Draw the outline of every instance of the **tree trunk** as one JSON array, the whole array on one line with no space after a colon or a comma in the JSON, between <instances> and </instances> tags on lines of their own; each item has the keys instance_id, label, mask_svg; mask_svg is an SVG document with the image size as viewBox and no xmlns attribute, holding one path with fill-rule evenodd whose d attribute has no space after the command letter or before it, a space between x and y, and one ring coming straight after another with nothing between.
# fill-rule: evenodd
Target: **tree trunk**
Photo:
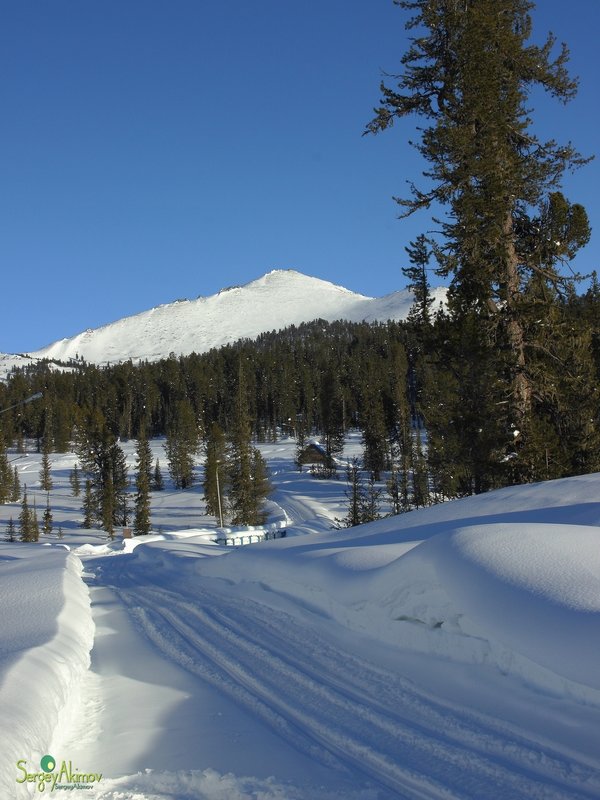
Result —
<instances>
[{"instance_id":1,"label":"tree trunk","mask_svg":"<svg viewBox=\"0 0 600 800\"><path fill-rule=\"evenodd\" d=\"M511 397L510 406L515 419L511 420L518 430L522 430L530 414L532 397L532 388L530 378L527 371L524 324L519 308L521 295L518 265L518 259L513 236L513 223L512 214L508 213L505 220L504 230L506 246L506 314L507 318L506 331L510 355L510 375Z\"/></svg>"}]
</instances>

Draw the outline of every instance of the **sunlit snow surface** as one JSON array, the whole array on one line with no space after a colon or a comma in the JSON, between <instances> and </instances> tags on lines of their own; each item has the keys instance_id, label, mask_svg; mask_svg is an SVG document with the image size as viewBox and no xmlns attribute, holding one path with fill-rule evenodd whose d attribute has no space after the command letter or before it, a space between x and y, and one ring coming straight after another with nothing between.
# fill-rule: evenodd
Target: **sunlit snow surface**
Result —
<instances>
[{"instance_id":1,"label":"sunlit snow surface","mask_svg":"<svg viewBox=\"0 0 600 800\"><path fill-rule=\"evenodd\" d=\"M153 496L156 535L141 540L107 542L99 532L77 531L78 502L68 491L67 476L74 457L53 455L55 525L63 518L64 538L49 537L43 545L0 545L0 720L0 798L39 796L34 783L17 784L19 758L34 772L45 754L102 777L90 790L71 790L63 796L122 800L255 799L386 800L393 798L598 798L600 789L600 475L507 489L342 531L332 529L333 519L344 515L344 480L320 481L293 470L294 441L261 446L273 470L272 518L288 520L287 538L232 549L211 543L215 522L202 516L201 492L165 492ZM40 457L34 454L17 462L33 493ZM0 520L18 516L19 506L4 506Z\"/></svg>"},{"instance_id":2,"label":"sunlit snow surface","mask_svg":"<svg viewBox=\"0 0 600 800\"><path fill-rule=\"evenodd\" d=\"M413 302L413 295L405 289L380 298L365 297L326 281L304 275L294 270L275 270L243 286L227 288L212 296L166 304L54 343L32 354L34 357L67 360L83 357L87 362L103 364L131 359L155 360L168 357L172 351L176 355L204 352L244 338L254 339L263 333L318 319L333 321L342 319L355 322L368 322L406 319ZM445 289L435 289L432 294L436 305L445 300Z\"/></svg>"}]
</instances>

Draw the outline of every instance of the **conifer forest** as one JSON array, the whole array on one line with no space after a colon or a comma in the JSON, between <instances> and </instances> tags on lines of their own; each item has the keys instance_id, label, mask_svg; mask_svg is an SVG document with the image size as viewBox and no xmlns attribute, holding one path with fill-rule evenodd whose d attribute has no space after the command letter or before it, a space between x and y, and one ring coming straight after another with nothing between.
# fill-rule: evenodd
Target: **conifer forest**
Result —
<instances>
[{"instance_id":1,"label":"conifer forest","mask_svg":"<svg viewBox=\"0 0 600 800\"><path fill-rule=\"evenodd\" d=\"M421 185L411 184L407 196L396 198L401 215L423 214L424 234L404 246L404 276L416 299L408 321L380 324L314 321L198 355L176 356L152 363L99 366L78 362L61 371L48 364L16 371L0 387L0 407L8 408L39 391L44 399L3 414L0 444L0 500L21 494L3 451L32 438L41 451L76 449L81 459L83 500L87 486L89 515L99 517L108 531L124 515L120 500L126 480L117 442L126 438L139 440L138 492L162 479L143 447L148 437L166 436L170 475L178 489L190 486L192 455L201 451L218 466L226 451L237 453L226 476L231 488L231 519L248 522L260 520L260 499L268 490L268 477L252 442L294 435L300 452L308 438L318 437L326 453L322 470L333 472L347 430L360 429L364 441L363 459L353 468L386 483L394 512L509 485L587 473L600 469L599 379L600 375L600 286L595 275L577 276L569 263L592 235L585 208L561 193L561 179L567 170L583 168L592 154L579 154L572 144L537 138L529 105L534 89L566 104L577 92L577 81L568 72L568 50L551 36L541 45L530 44L532 4L526 0L485 0L468 6L446 0L398 0L397 5L412 14L406 27L417 32L401 61L402 71L381 83L379 104L364 134L402 137L405 117L419 119L419 138L414 143L425 164ZM429 293L435 275L448 282L448 303L443 312L432 314ZM214 486L205 485L207 504L214 511ZM139 524L144 530L147 511L139 498ZM253 474L257 497L248 497L248 476ZM92 498L106 497L99 508Z\"/></svg>"}]
</instances>

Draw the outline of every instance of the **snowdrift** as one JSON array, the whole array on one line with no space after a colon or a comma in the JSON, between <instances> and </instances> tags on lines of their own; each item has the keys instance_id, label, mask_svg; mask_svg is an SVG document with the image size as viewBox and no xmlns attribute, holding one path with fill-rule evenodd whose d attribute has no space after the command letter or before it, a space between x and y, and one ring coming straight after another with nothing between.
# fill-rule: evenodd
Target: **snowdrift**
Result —
<instances>
[{"instance_id":1,"label":"snowdrift","mask_svg":"<svg viewBox=\"0 0 600 800\"><path fill-rule=\"evenodd\" d=\"M92 647L94 627L91 616L88 591L81 577L82 567L80 559L61 546L53 547L17 544L0 545L0 606L2 610L2 633L0 655L0 706L3 724L0 733L0 797L31 797L30 786L15 784L19 774L16 762L24 758L31 773L39 771L41 757L47 753L53 739L69 721L69 716L77 705L79 684L89 665L89 653Z\"/></svg>"},{"instance_id":2,"label":"snowdrift","mask_svg":"<svg viewBox=\"0 0 600 800\"><path fill-rule=\"evenodd\" d=\"M159 542L135 550L145 570L173 570L185 576L182 560L194 555L192 582L200 575L225 579L242 592L260 593L261 603L278 606L289 597L316 615L326 615L351 628L402 648L428 652L454 661L491 664L554 693L569 693L589 702L600 703L600 527L600 504L589 499L598 495L600 477L595 475L503 490L442 505L352 529L320 531L241 549L219 558L198 559L192 548L173 550Z\"/></svg>"}]
</instances>

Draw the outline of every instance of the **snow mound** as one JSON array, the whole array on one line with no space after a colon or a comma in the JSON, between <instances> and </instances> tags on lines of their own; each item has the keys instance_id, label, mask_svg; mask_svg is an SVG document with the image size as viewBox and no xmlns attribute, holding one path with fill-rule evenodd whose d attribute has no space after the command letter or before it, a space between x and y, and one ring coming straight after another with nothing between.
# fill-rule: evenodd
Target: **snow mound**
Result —
<instances>
[{"instance_id":1,"label":"snow mound","mask_svg":"<svg viewBox=\"0 0 600 800\"><path fill-rule=\"evenodd\" d=\"M12 544L0 546L0 606L2 610L2 647L0 653L0 716L3 722L0 732L0 797L31 797L27 784L17 785L17 761L25 759L31 772L38 771L41 757L49 751L53 737L69 724L71 714L77 705L79 685L89 665L94 631L87 588L81 578L82 566L80 559L62 547L45 547Z\"/></svg>"},{"instance_id":2,"label":"snow mound","mask_svg":"<svg viewBox=\"0 0 600 800\"><path fill-rule=\"evenodd\" d=\"M262 600L267 603L278 603L284 595L320 614L334 618L344 626L405 649L429 653L463 663L487 663L552 692L571 693L590 702L600 702L600 527L588 523L598 520L599 504L581 501L589 495L590 480L597 486L598 475L503 490L342 531L315 533L262 544L222 558L196 562L195 569L203 575L224 578L236 584L253 582L268 589ZM564 517L584 524L556 523Z\"/></svg>"},{"instance_id":3,"label":"snow mound","mask_svg":"<svg viewBox=\"0 0 600 800\"><path fill-rule=\"evenodd\" d=\"M95 800L173 800L173 798L201 800L306 800L306 790L280 783L272 778L262 780L250 777L238 777L231 773L223 775L211 769L175 773L150 770L134 775L106 781L97 787L94 793ZM311 800L377 800L377 793L373 790L362 790L337 792L316 788L310 792ZM74 798L90 796L82 792L69 793Z\"/></svg>"},{"instance_id":4,"label":"snow mound","mask_svg":"<svg viewBox=\"0 0 600 800\"><path fill-rule=\"evenodd\" d=\"M527 523L517 525L501 523L463 528L431 539L413 550L398 565L396 576L399 587L387 599L388 618L440 632L454 634L453 655L460 639L463 655L478 653L478 660L492 660L491 650L481 643L488 642L500 666L527 673L527 679L548 683L548 672L591 689L600 690L600 580L600 529L594 527ZM508 652L531 661L528 669L513 656L504 664ZM541 675L532 665L540 666L545 674Z\"/></svg>"}]
</instances>

